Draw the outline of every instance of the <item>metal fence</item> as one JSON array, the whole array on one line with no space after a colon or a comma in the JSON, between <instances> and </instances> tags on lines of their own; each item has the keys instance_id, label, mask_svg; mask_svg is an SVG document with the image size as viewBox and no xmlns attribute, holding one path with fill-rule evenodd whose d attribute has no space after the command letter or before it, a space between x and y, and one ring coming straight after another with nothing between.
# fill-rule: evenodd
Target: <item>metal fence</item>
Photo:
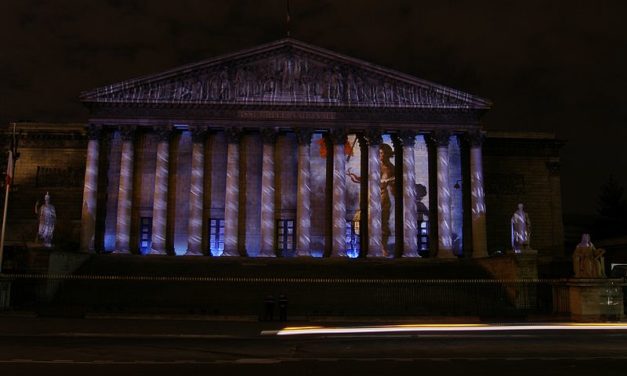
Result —
<instances>
[{"instance_id":1,"label":"metal fence","mask_svg":"<svg viewBox=\"0 0 627 376\"><path fill-rule=\"evenodd\" d=\"M565 280L502 280L480 279L399 279L341 278L199 277L87 275L16 274L3 276L10 281L10 308L15 309L32 309L40 311L72 312L76 314L103 313L165 313L262 316L271 301L285 300L291 317L312 318L323 316L463 316L467 315L505 318L531 314L560 316L569 313L569 295ZM622 294L619 288L608 286L608 304L616 294Z\"/></svg>"}]
</instances>

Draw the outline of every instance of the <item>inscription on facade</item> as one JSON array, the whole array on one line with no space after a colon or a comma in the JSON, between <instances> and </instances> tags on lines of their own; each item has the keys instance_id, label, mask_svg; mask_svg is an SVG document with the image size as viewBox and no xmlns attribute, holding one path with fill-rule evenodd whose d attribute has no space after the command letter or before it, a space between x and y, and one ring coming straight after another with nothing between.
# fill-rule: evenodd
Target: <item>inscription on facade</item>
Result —
<instances>
[{"instance_id":1,"label":"inscription on facade","mask_svg":"<svg viewBox=\"0 0 627 376\"><path fill-rule=\"evenodd\" d=\"M37 166L36 183L36 187L82 187L85 172L85 168L73 167L59 168L55 167Z\"/></svg>"},{"instance_id":2,"label":"inscription on facade","mask_svg":"<svg viewBox=\"0 0 627 376\"><path fill-rule=\"evenodd\" d=\"M238 111L238 117L245 119L260 119L283 120L335 120L335 114L328 112L306 112L284 111Z\"/></svg>"}]
</instances>

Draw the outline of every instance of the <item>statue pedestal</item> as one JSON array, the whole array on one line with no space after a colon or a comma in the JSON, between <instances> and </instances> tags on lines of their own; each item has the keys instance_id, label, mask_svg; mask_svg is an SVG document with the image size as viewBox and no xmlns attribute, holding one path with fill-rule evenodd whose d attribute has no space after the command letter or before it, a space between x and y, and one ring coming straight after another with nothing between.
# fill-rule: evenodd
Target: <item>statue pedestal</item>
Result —
<instances>
[{"instance_id":1,"label":"statue pedestal","mask_svg":"<svg viewBox=\"0 0 627 376\"><path fill-rule=\"evenodd\" d=\"M625 283L623 279L616 279L596 278L592 279L580 278L572 278L567 280L566 284L568 288L569 304L569 312L573 321L618 321L624 318L623 294L622 290Z\"/></svg>"}]
</instances>

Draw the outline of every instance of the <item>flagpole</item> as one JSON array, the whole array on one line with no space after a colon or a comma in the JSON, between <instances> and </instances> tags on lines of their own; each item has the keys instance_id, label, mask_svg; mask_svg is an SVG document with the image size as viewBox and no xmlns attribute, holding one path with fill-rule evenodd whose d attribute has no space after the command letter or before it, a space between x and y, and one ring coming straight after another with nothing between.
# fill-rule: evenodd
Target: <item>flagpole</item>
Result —
<instances>
[{"instance_id":1,"label":"flagpole","mask_svg":"<svg viewBox=\"0 0 627 376\"><path fill-rule=\"evenodd\" d=\"M5 236L6 224L7 220L8 202L10 190L10 185L12 184L12 180L13 176L9 176L9 177L5 182L5 195L3 213L2 226L0 238L0 273L2 273L3 259ZM17 156L16 157L17 144L17 140L15 139L16 125L17 124L13 123L13 130L11 146L11 150L9 150L9 156L7 166L7 174L14 175L15 163Z\"/></svg>"},{"instance_id":2,"label":"flagpole","mask_svg":"<svg viewBox=\"0 0 627 376\"><path fill-rule=\"evenodd\" d=\"M7 216L8 203L9 193L9 189L10 185L6 183L5 195L2 225L0 241L0 273L2 273L3 254L4 246L5 235Z\"/></svg>"}]
</instances>

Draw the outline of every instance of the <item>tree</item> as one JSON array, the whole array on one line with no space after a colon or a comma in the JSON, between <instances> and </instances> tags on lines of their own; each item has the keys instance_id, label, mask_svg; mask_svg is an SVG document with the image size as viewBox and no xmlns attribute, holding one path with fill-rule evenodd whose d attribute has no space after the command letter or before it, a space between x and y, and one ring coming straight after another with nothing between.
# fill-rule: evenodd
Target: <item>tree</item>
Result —
<instances>
[{"instance_id":1,"label":"tree","mask_svg":"<svg viewBox=\"0 0 627 376\"><path fill-rule=\"evenodd\" d=\"M598 213L604 218L620 220L624 219L627 213L627 203L623 197L624 189L623 187L611 173L607 180L601 187L598 199Z\"/></svg>"},{"instance_id":2,"label":"tree","mask_svg":"<svg viewBox=\"0 0 627 376\"><path fill-rule=\"evenodd\" d=\"M605 239L620 236L627 234L627 203L623 196L624 192L624 188L612 174L605 183L601 186L598 198L598 207L597 209L599 216L595 222L593 233L594 237L598 239Z\"/></svg>"}]
</instances>

